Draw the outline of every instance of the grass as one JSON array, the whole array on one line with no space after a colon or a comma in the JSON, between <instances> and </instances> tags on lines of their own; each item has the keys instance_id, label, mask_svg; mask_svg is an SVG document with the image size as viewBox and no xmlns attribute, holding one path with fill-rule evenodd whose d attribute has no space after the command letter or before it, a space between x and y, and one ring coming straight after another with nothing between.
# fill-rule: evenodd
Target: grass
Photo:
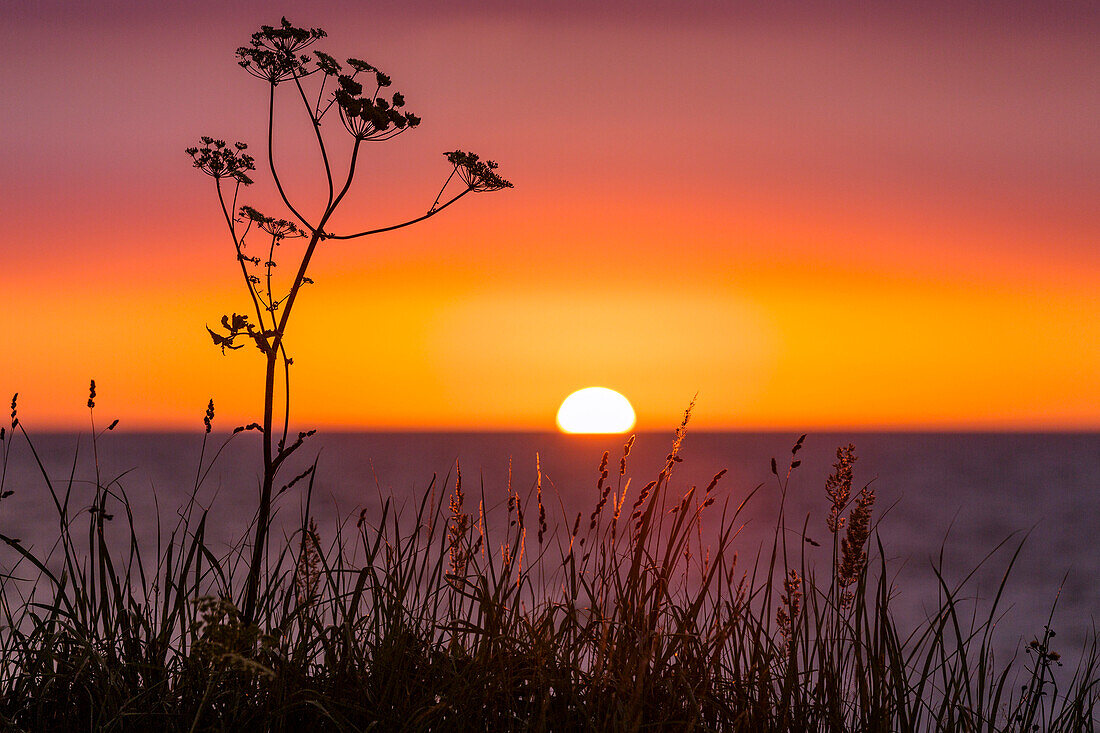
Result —
<instances>
[{"instance_id":1,"label":"grass","mask_svg":"<svg viewBox=\"0 0 1100 733\"><path fill-rule=\"evenodd\" d=\"M822 567L807 560L805 530L791 548L782 504L771 545L750 562L736 554L742 511L753 495L730 497L718 474L707 488L672 489L689 414L677 431L663 471L640 489L628 477L630 440L619 456L605 454L598 470L593 509L550 524L555 498L538 482L525 492L509 484L476 496L457 474L429 485L415 503L382 496L378 513L365 510L338 527L318 527L310 512L315 464L283 489L283 501L300 496L298 532L273 544L259 590L256 623L246 623L240 610L256 527L240 527L240 543L218 551L206 537L216 517L194 497L220 451L208 445L211 411L191 497L151 547L140 545L123 478L106 478L97 462L92 502L76 506L73 473L63 484L52 481L14 411L2 446L1 493L16 438L40 468L44 500L52 503L58 523L54 544L41 552L1 535L0 721L11 730L432 730L1085 731L1095 730L1100 657L1094 635L1075 670L1061 669L1050 626L1018 658L995 660L993 630L1016 547L997 593L980 617L968 610L967 583L949 585L942 566L933 570L941 588L937 611L916 629L899 629L881 539L889 529L874 526L874 488L853 491L854 447L841 448L821 506L831 532L831 560ZM786 467L772 462L776 489L784 496L801 447L800 438ZM103 437L93 429L92 452Z\"/></svg>"}]
</instances>

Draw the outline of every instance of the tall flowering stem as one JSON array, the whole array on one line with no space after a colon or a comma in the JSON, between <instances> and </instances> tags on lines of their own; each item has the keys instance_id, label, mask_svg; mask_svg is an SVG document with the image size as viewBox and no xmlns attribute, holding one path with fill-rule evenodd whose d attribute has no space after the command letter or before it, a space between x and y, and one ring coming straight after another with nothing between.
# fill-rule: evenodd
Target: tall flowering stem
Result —
<instances>
[{"instance_id":1,"label":"tall flowering stem","mask_svg":"<svg viewBox=\"0 0 1100 733\"><path fill-rule=\"evenodd\" d=\"M264 469L253 548L243 603L243 621L251 624L257 617L257 598L271 515L271 500L281 465L314 431L301 432L292 441L289 436L291 359L287 350L286 337L291 316L302 286L314 284L307 272L321 241L357 239L406 227L432 217L468 194L501 190L513 186L497 173L497 164L461 150L444 153L450 167L440 192L423 213L398 223L343 234L328 230L330 220L352 186L364 143L386 141L417 127L422 120L407 109L404 94L388 91L392 78L365 61L349 57L344 64L322 51L308 48L328 36L323 29L295 27L284 17L278 25L262 26L236 54L240 67L267 85L267 113L266 168L288 214L287 218L271 217L237 201L242 189L252 184L256 163L246 144L202 136L199 145L186 150L195 168L213 179L220 206L251 303L251 314L222 315L219 328L207 328L215 346L226 353L252 343L263 355L265 364L262 433ZM325 174L326 204L311 213L290 200L276 166L274 151L276 97L296 98L309 122ZM342 181L338 186L325 123L333 118L333 106L339 121L334 134L350 136L351 147ZM290 237L306 239L304 253L293 268L288 284L276 278L279 246ZM281 378L283 390L276 393Z\"/></svg>"},{"instance_id":2,"label":"tall flowering stem","mask_svg":"<svg viewBox=\"0 0 1100 733\"><path fill-rule=\"evenodd\" d=\"M470 516L463 511L464 495L462 484L461 471L459 466L454 490L450 498L450 517L448 525L448 544L450 564L448 579L451 584L456 587L460 584L460 580L465 576L468 557L466 550L467 537L470 526Z\"/></svg>"},{"instance_id":3,"label":"tall flowering stem","mask_svg":"<svg viewBox=\"0 0 1100 733\"><path fill-rule=\"evenodd\" d=\"M870 484L865 485L852 501L853 466L857 459L854 445L850 444L837 449L837 461L834 465L834 471L826 480L825 491L830 501L830 509L826 521L828 529L834 536L834 561L837 585L840 590L839 603L842 608L849 607L854 596L850 588L858 581L867 563L866 545L870 535L875 492ZM846 528L844 536L840 538L840 532ZM847 518L842 514L848 510Z\"/></svg>"},{"instance_id":4,"label":"tall flowering stem","mask_svg":"<svg viewBox=\"0 0 1100 733\"><path fill-rule=\"evenodd\" d=\"M802 590L802 579L797 570L790 569L787 576L784 580L784 591L780 598L780 606L777 610L776 619L778 629L788 652L793 651L792 639L794 635L801 610Z\"/></svg>"},{"instance_id":5,"label":"tall flowering stem","mask_svg":"<svg viewBox=\"0 0 1100 733\"><path fill-rule=\"evenodd\" d=\"M875 490L869 484L860 490L855 500L855 505L850 512L846 536L841 542L841 555L837 570L838 584L846 589L857 582L867 563L866 543L869 538L873 505L875 501ZM847 606L851 601L852 595L850 590L846 590L841 598L842 605Z\"/></svg>"},{"instance_id":6,"label":"tall flowering stem","mask_svg":"<svg viewBox=\"0 0 1100 733\"><path fill-rule=\"evenodd\" d=\"M829 531L835 535L844 527L845 518L841 515L847 506L849 500L853 478L853 465L856 460L854 444L837 449L837 461L834 465L834 472L826 480L825 491L831 502L830 512L826 520Z\"/></svg>"}]
</instances>

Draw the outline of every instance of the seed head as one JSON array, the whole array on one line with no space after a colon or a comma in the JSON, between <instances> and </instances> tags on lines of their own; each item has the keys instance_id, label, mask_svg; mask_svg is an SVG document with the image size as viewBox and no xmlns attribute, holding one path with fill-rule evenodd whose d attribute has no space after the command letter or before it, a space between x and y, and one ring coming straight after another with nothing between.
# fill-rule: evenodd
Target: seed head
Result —
<instances>
[{"instance_id":1,"label":"seed head","mask_svg":"<svg viewBox=\"0 0 1100 733\"><path fill-rule=\"evenodd\" d=\"M834 472L827 478L825 489L827 495L831 501L830 511L826 521L828 528L834 535L843 528L845 520L841 514L845 509L849 500L853 476L852 468L857 458L855 454L855 447L852 443L847 446L837 448L837 461L834 465Z\"/></svg>"},{"instance_id":2,"label":"seed head","mask_svg":"<svg viewBox=\"0 0 1100 733\"><path fill-rule=\"evenodd\" d=\"M189 147L184 151L193 158L193 167L216 179L230 178L244 185L250 185L253 181L246 173L255 169L254 158L243 152L248 146L242 142L235 142L231 148L225 141L205 136L200 138L201 147Z\"/></svg>"},{"instance_id":3,"label":"seed head","mask_svg":"<svg viewBox=\"0 0 1100 733\"><path fill-rule=\"evenodd\" d=\"M514 187L511 183L497 174L498 163L490 160L481 161L478 155L458 150L445 153L445 156L454 167L456 172L469 189L474 192L488 192Z\"/></svg>"}]
</instances>

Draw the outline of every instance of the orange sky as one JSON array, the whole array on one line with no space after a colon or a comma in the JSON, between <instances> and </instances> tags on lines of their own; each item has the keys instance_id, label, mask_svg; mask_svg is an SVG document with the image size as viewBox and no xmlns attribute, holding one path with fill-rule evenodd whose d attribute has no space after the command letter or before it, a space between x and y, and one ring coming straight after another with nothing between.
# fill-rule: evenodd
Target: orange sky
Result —
<instances>
[{"instance_id":1,"label":"orange sky","mask_svg":"<svg viewBox=\"0 0 1100 733\"><path fill-rule=\"evenodd\" d=\"M673 17L664 4L614 4L600 11L567 2L519 9L498 2L442 14L421 3L382 3L372 15L356 3L297 4L293 21L330 30L320 49L364 58L386 70L424 121L421 128L369 151L368 168L332 228L385 225L423 212L448 169L440 153L460 146L499 160L515 190L468 198L423 225L365 241L325 243L290 328L296 425L350 429L552 429L560 400L575 389L596 384L621 390L638 410L638 429L670 429L698 391L697 425L712 428L821 428L1100 429L1100 162L1097 18L952 11L948 3L906 3L894 13L746 13L706 2ZM222 428L257 419L262 359L252 348L221 356L203 327L247 304L209 180L194 172L182 150L203 133L262 144L264 85L237 69L231 53L258 24L278 21L259 3L233 10L212 28L201 4L157 9L112 2L95 14L50 2L0 12L15 37L4 61L0 180L6 220L0 235L3 338L0 390L17 392L27 426L63 429L83 422L88 378L97 379L103 416L131 429L199 427L207 399L213 396ZM311 204L321 192L309 140L291 125L275 147L293 193ZM246 201L282 216L262 175Z\"/></svg>"}]
</instances>

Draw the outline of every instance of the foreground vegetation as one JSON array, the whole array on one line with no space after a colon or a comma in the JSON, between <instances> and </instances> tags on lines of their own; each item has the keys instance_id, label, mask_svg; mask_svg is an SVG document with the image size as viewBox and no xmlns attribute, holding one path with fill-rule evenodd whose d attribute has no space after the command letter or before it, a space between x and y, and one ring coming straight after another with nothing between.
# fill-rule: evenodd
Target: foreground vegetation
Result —
<instances>
[{"instance_id":1,"label":"foreground vegetation","mask_svg":"<svg viewBox=\"0 0 1100 733\"><path fill-rule=\"evenodd\" d=\"M771 548L750 563L736 554L740 512L753 495L731 497L717 474L708 487L673 489L687 415L660 474L640 489L627 479L631 441L600 464L591 511L564 518L540 480L523 492L510 485L474 498L459 474L432 485L409 507L398 497L383 498L379 514L364 510L344 526L319 528L310 515L313 466L277 495L303 507L298 531L266 555L254 622L246 623L241 612L256 526L240 527L242 542L225 552L206 538L215 515L194 500L215 451L205 437L193 494L163 542L142 548L122 481L97 472L91 504L76 505L73 477L57 484L39 461L44 498L57 512L58 534L52 547L1 535L0 719L5 729L26 730L414 730L837 730L1082 731L1095 729L1099 654L1093 641L1074 670L1061 669L1049 627L1017 659L994 660L992 632L1000 590L978 621L963 611L964 587L941 582L940 608L917 630L899 629L873 520L873 488L853 489L854 448L842 447L823 491L823 518L832 537L832 561L816 567L805 559L805 531L788 547L782 508ZM1 494L16 437L34 462L39 454L15 415L2 444ZM776 489L784 493L799 460L800 438L786 467L773 462Z\"/></svg>"}]
</instances>

